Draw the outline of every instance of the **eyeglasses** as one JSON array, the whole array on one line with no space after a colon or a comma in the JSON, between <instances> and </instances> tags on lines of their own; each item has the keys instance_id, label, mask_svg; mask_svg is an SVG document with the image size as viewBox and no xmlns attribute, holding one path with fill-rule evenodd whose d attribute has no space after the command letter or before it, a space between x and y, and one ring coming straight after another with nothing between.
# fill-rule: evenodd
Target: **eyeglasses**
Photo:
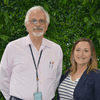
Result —
<instances>
[{"instance_id":1,"label":"eyeglasses","mask_svg":"<svg viewBox=\"0 0 100 100\"><path fill-rule=\"evenodd\" d=\"M30 22L33 24L37 24L38 21L36 19L32 19L32 20L27 21ZM42 19L41 20L40 18L39 23L42 25L46 24L47 21Z\"/></svg>"}]
</instances>

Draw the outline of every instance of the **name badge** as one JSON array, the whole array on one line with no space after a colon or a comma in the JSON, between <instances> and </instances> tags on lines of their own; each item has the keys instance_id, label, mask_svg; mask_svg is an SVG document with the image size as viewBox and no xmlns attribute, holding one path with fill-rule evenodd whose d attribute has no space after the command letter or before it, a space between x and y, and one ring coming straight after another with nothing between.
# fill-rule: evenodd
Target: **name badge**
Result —
<instances>
[{"instance_id":1,"label":"name badge","mask_svg":"<svg viewBox=\"0 0 100 100\"><path fill-rule=\"evenodd\" d=\"M42 100L42 92L35 92L34 95L35 100Z\"/></svg>"}]
</instances>

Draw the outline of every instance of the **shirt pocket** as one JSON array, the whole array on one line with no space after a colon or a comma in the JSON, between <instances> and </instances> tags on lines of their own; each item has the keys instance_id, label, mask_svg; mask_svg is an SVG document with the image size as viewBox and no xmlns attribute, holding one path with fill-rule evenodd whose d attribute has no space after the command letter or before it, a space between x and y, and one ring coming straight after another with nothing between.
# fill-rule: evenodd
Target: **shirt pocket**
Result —
<instances>
[{"instance_id":1,"label":"shirt pocket","mask_svg":"<svg viewBox=\"0 0 100 100\"><path fill-rule=\"evenodd\" d=\"M54 61L50 61L49 64L49 66L47 68L47 73L46 73L48 78L51 79L55 79L56 77L57 67L55 62Z\"/></svg>"}]
</instances>

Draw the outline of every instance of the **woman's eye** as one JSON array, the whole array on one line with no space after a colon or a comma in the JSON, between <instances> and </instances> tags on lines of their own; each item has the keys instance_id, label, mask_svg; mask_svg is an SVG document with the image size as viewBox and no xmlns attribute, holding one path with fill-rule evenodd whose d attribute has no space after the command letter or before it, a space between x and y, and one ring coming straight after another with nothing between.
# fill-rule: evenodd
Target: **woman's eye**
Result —
<instances>
[{"instance_id":1,"label":"woman's eye","mask_svg":"<svg viewBox=\"0 0 100 100\"><path fill-rule=\"evenodd\" d=\"M78 48L76 51L80 51Z\"/></svg>"},{"instance_id":2,"label":"woman's eye","mask_svg":"<svg viewBox=\"0 0 100 100\"><path fill-rule=\"evenodd\" d=\"M85 50L85 52L88 52L88 50Z\"/></svg>"}]
</instances>

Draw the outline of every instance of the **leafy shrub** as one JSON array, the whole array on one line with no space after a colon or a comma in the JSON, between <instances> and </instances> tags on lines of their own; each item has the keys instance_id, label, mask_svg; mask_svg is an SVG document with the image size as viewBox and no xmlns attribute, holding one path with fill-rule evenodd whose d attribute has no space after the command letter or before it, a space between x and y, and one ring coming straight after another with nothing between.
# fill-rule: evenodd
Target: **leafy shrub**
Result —
<instances>
[{"instance_id":1,"label":"leafy shrub","mask_svg":"<svg viewBox=\"0 0 100 100\"><path fill-rule=\"evenodd\" d=\"M63 53L63 74L69 66L71 66L70 61L70 55L72 47L75 41L81 38L82 37L90 38L93 42L97 53L98 66L100 69L100 49L99 51L100 43L100 9L99 4L100 6L100 0L47 0L49 1L45 0L0 0L0 59L7 44L8 43L11 41L16 39L27 35L26 29L24 25L24 21L27 10L31 7L35 5L39 5L44 7L48 12L50 16L50 24L46 33L44 37L53 41L57 43L62 47ZM0 100L4 100L1 94L0 95Z\"/></svg>"}]
</instances>

